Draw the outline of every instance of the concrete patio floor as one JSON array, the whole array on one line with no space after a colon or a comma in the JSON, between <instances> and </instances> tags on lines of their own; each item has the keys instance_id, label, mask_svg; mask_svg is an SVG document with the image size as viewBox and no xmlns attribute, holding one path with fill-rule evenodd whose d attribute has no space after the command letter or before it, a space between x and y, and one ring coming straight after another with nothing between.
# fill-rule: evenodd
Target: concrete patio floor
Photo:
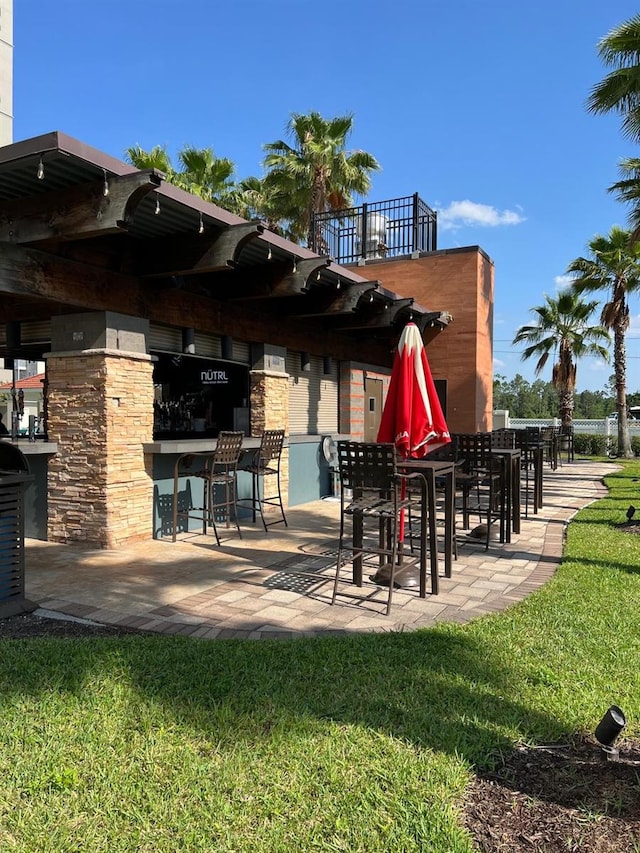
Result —
<instances>
[{"instance_id":1,"label":"concrete patio floor","mask_svg":"<svg viewBox=\"0 0 640 853\"><path fill-rule=\"evenodd\" d=\"M150 631L213 638L285 638L306 635L419 629L442 621L465 622L482 614L500 611L527 596L553 576L561 558L565 526L575 512L606 493L601 477L616 470L616 464L577 461L552 471L545 465L545 506L522 520L521 531L509 544L492 543L487 552L483 543L458 528L458 558L453 565L452 578L445 578L442 554L440 561L440 594L420 598L416 589L395 590L391 614L385 617L386 588L374 599L364 597L377 588L367 581L361 590L346 583L340 589L363 594L361 601L339 596L334 606L330 606L338 533L339 501L320 501L287 510L288 527L278 524L267 533L250 523L242 524L242 541L234 530L223 529L219 548L212 534L182 534L175 544L169 539L149 541L112 550L92 550L81 545L65 545L26 539L26 596L41 608L101 623L128 626ZM313 578L295 572L319 573Z\"/></svg>"}]
</instances>

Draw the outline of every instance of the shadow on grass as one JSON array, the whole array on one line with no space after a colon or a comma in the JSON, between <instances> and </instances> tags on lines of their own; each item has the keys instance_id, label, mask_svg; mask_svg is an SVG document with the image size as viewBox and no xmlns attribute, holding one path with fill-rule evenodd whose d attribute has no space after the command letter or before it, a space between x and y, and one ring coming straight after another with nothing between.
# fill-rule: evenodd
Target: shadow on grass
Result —
<instances>
[{"instance_id":1,"label":"shadow on grass","mask_svg":"<svg viewBox=\"0 0 640 853\"><path fill-rule=\"evenodd\" d=\"M487 753L510 748L513 730L529 734L563 731L560 721L515 699L512 684L518 680L508 663L474 638L448 625L421 632L296 639L289 641L215 641L153 635L74 642L50 639L5 643L0 668L2 691L37 696L68 692L80 697L93 678L114 677L132 685L136 695L163 708L222 744L269 736L269 731L294 726L302 719L360 726L431 749L462 756L472 763L487 757Z\"/></svg>"}]
</instances>

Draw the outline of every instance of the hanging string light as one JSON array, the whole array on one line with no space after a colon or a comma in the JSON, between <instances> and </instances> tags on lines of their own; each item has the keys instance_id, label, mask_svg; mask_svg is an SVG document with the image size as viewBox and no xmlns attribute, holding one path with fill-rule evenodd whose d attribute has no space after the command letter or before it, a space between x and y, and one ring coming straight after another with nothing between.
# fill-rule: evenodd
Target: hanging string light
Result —
<instances>
[{"instance_id":1,"label":"hanging string light","mask_svg":"<svg viewBox=\"0 0 640 853\"><path fill-rule=\"evenodd\" d=\"M293 263L292 272L295 273L297 272L297 259L294 255L293 258Z\"/></svg>"},{"instance_id":2,"label":"hanging string light","mask_svg":"<svg viewBox=\"0 0 640 853\"><path fill-rule=\"evenodd\" d=\"M156 193L155 201L155 205L154 214L157 215L160 213L161 209L158 195Z\"/></svg>"},{"instance_id":3,"label":"hanging string light","mask_svg":"<svg viewBox=\"0 0 640 853\"><path fill-rule=\"evenodd\" d=\"M200 212L199 215L199 224L198 233L201 234L204 232L204 226L202 212Z\"/></svg>"},{"instance_id":4,"label":"hanging string light","mask_svg":"<svg viewBox=\"0 0 640 853\"><path fill-rule=\"evenodd\" d=\"M267 258L268 261L272 260L272 247L269 243L268 249Z\"/></svg>"},{"instance_id":5,"label":"hanging string light","mask_svg":"<svg viewBox=\"0 0 640 853\"><path fill-rule=\"evenodd\" d=\"M103 169L104 178L103 191L103 196L106 197L109 195L109 186L107 178L107 174L106 169Z\"/></svg>"},{"instance_id":6,"label":"hanging string light","mask_svg":"<svg viewBox=\"0 0 640 853\"><path fill-rule=\"evenodd\" d=\"M37 169L37 177L40 181L44 179L44 166L43 161L41 156L39 160L38 166Z\"/></svg>"},{"instance_id":7,"label":"hanging string light","mask_svg":"<svg viewBox=\"0 0 640 853\"><path fill-rule=\"evenodd\" d=\"M340 290L341 286L341 281L339 277L338 278L336 284L336 289L339 290Z\"/></svg>"}]
</instances>

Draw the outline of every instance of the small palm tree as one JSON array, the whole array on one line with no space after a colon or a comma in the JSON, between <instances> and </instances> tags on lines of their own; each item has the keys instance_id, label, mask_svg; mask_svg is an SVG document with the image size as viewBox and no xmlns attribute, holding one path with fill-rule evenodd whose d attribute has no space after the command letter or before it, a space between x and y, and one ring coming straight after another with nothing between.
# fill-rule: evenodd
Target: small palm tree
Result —
<instances>
[{"instance_id":1,"label":"small palm tree","mask_svg":"<svg viewBox=\"0 0 640 853\"><path fill-rule=\"evenodd\" d=\"M540 375L552 352L556 358L552 373L552 384L558 395L560 418L563 426L572 426L577 369L576 360L587 355L596 355L608 362L609 352L604 343L610 339L607 331L600 326L589 326L588 321L598 305L597 301L584 303L575 293L568 289L559 294L557 299L545 295L546 304L530 309L538 320L537 324L522 326L515 335L513 344L528 344L522 353L523 361L537 355L538 359L535 368L535 375Z\"/></svg>"},{"instance_id":2,"label":"small palm tree","mask_svg":"<svg viewBox=\"0 0 640 853\"><path fill-rule=\"evenodd\" d=\"M175 168L165 146L155 146L148 152L137 145L126 149L125 156L128 162L140 169L155 168L164 173L168 182L204 199L218 204L233 212L238 212L239 202L235 194L235 186L233 179L235 168L233 161L226 158L217 158L211 148L198 149L192 146L185 146L177 153L181 169Z\"/></svg>"},{"instance_id":3,"label":"small palm tree","mask_svg":"<svg viewBox=\"0 0 640 853\"><path fill-rule=\"evenodd\" d=\"M183 169L177 174L182 188L208 201L214 202L220 200L233 189L233 177L235 170L234 162L226 158L217 158L211 147L199 149L191 146L185 146L179 151L178 156Z\"/></svg>"},{"instance_id":4,"label":"small palm tree","mask_svg":"<svg viewBox=\"0 0 640 853\"><path fill-rule=\"evenodd\" d=\"M589 242L590 258L578 257L569 265L568 272L574 276L573 291L578 294L606 291L609 297L602 309L601 323L605 328L613 331L614 341L614 366L616 393L616 406L618 413L618 455L629 458L633 457L627 423L626 384L626 335L629 325L628 295L640 289L640 243L631 241L631 233L615 225L607 237L598 235Z\"/></svg>"},{"instance_id":5,"label":"small palm tree","mask_svg":"<svg viewBox=\"0 0 640 853\"><path fill-rule=\"evenodd\" d=\"M143 149L138 145L126 148L125 155L126 160L140 170L145 169L156 169L164 173L168 181L172 182L175 171L166 147L155 145L149 152Z\"/></svg>"},{"instance_id":6,"label":"small palm tree","mask_svg":"<svg viewBox=\"0 0 640 853\"><path fill-rule=\"evenodd\" d=\"M264 185L273 205L279 210L280 218L289 222L291 234L300 240L306 239L309 246L318 244L313 231L313 217L316 213L353 207L353 194L366 195L370 188L371 174L381 168L373 155L363 151L347 152L346 144L353 127L353 116L349 114L326 120L317 111L305 115L293 113L287 128L293 144L280 140L263 145L266 154L263 164L267 172Z\"/></svg>"}]
</instances>

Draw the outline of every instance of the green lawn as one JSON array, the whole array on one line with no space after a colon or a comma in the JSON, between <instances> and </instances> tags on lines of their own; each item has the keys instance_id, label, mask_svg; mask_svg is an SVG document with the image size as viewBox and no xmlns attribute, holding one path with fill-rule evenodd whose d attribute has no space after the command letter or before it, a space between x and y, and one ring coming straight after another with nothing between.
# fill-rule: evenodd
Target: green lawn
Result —
<instances>
[{"instance_id":1,"label":"green lawn","mask_svg":"<svg viewBox=\"0 0 640 853\"><path fill-rule=\"evenodd\" d=\"M569 529L566 559L554 580L515 608L464 626L446 625L421 632L283 641L212 641L150 635L113 639L0 641L0 851L32 853L171 853L221 851L470 851L472 846L456 817L473 765L487 766L515 742L549 740L567 733L592 730L610 703L621 705L627 716L629 734L639 735L640 538L614 530L630 503L640 504L640 461L607 479L611 495L581 512Z\"/></svg>"}]
</instances>

